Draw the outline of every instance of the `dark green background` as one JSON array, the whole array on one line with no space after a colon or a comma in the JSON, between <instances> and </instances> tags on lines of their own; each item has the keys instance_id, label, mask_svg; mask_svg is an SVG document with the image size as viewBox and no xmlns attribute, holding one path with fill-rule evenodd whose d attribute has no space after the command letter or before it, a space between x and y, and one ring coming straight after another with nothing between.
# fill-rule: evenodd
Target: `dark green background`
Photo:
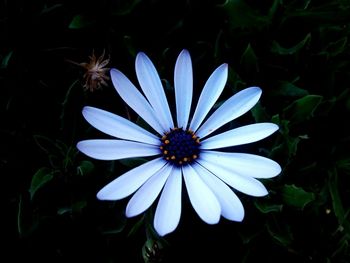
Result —
<instances>
[{"instance_id":1,"label":"dark green background","mask_svg":"<svg viewBox=\"0 0 350 263\"><path fill-rule=\"evenodd\" d=\"M190 260L220 262L350 262L350 224L349 219L350 134L348 127L350 107L349 89L350 81L350 1L282 0L256 1L233 0L221 1L100 0L96 1L12 1L0 2L0 122L0 172L3 197L1 235L3 241L1 257L10 256L12 262L141 262L186 262ZM173 71L177 55L184 47L190 51L194 69L195 99L199 96L202 87L213 70L222 63L229 63L229 79L220 102L242 89L254 85L261 87L263 92L260 102L251 112L231 123L231 127L248 123L268 121L277 123L281 129L264 141L233 150L252 152L274 159L281 164L283 171L279 177L263 181L271 193L265 198L256 198L238 194L247 210L243 223L230 222L224 219L217 225L211 226L202 222L192 209L184 187L182 216L178 229L163 239L156 236L151 227L152 209L146 215L126 220L123 214L128 199L116 202L102 202L95 199L96 192L108 182L137 164L130 160L111 162L93 160L77 152L75 145L79 140L104 136L86 123L81 116L81 107L88 105L97 107L138 120L117 95L111 83L102 89L92 92L83 90L83 69L69 62L88 62L93 52L98 56L104 52L110 59L109 66L120 69L136 84L134 61L136 53L143 50L154 62L163 80L172 106L174 102L172 98ZM146 249L155 255L151 258L144 258Z\"/></svg>"}]
</instances>

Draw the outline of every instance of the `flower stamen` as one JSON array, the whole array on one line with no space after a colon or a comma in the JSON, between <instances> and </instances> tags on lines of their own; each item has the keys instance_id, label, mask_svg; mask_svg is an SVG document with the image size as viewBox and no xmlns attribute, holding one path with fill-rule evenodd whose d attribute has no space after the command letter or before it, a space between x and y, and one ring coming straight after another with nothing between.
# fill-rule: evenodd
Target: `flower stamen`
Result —
<instances>
[{"instance_id":1,"label":"flower stamen","mask_svg":"<svg viewBox=\"0 0 350 263\"><path fill-rule=\"evenodd\" d=\"M160 149L163 155L164 159L176 165L181 165L190 163L194 160L198 158L199 154L200 139L193 131L189 130L184 130L181 128L174 128L169 131L162 136L161 141Z\"/></svg>"}]
</instances>

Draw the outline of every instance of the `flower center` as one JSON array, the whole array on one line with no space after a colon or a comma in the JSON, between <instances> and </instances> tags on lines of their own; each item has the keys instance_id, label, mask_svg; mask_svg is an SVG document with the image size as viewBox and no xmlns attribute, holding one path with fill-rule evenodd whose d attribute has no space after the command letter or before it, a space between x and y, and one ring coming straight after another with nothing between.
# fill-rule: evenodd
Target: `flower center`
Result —
<instances>
[{"instance_id":1,"label":"flower center","mask_svg":"<svg viewBox=\"0 0 350 263\"><path fill-rule=\"evenodd\" d=\"M162 152L164 159L176 165L182 165L187 163L191 163L191 162L199 157L199 151L200 141L199 137L197 137L193 131L189 130L184 131L182 128L175 128L166 133L161 139L161 144L160 148Z\"/></svg>"}]
</instances>

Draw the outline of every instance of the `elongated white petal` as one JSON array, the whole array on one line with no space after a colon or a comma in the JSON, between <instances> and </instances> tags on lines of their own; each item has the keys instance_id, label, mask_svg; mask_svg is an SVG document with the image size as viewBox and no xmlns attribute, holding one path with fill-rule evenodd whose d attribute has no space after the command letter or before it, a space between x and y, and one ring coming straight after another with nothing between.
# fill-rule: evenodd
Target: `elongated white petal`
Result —
<instances>
[{"instance_id":1,"label":"elongated white petal","mask_svg":"<svg viewBox=\"0 0 350 263\"><path fill-rule=\"evenodd\" d=\"M176 62L174 75L175 97L176 101L177 123L178 127L182 127L187 130L187 127L191 105L193 89L193 81L192 64L189 52L187 50L183 50L180 54Z\"/></svg>"},{"instance_id":2,"label":"elongated white petal","mask_svg":"<svg viewBox=\"0 0 350 263\"><path fill-rule=\"evenodd\" d=\"M213 192L217 198L220 203L222 216L229 220L236 221L242 221L244 217L244 209L242 204L238 197L234 193L226 184L200 165L198 164L194 164L193 167L197 172L201 178L209 187Z\"/></svg>"},{"instance_id":3,"label":"elongated white petal","mask_svg":"<svg viewBox=\"0 0 350 263\"><path fill-rule=\"evenodd\" d=\"M264 196L268 194L267 190L262 183L252 177L239 175L240 174L235 173L231 170L225 169L226 168L219 163L216 163L207 156L205 154L201 154L201 155L197 162L214 174L226 183L235 189L248 195L255 196Z\"/></svg>"},{"instance_id":4,"label":"elongated white petal","mask_svg":"<svg viewBox=\"0 0 350 263\"><path fill-rule=\"evenodd\" d=\"M227 80L228 74L228 65L225 63L218 67L211 75L207 81L203 89L197 104L190 126L190 130L196 131L208 113L215 103L222 92L225 86Z\"/></svg>"},{"instance_id":5,"label":"elongated white petal","mask_svg":"<svg viewBox=\"0 0 350 263\"><path fill-rule=\"evenodd\" d=\"M159 200L155 214L154 221L154 225L155 229L160 236L163 236L175 230L180 220L181 212L181 204L182 182L182 176L181 169L175 167L172 171L166 182Z\"/></svg>"},{"instance_id":6,"label":"elongated white petal","mask_svg":"<svg viewBox=\"0 0 350 263\"><path fill-rule=\"evenodd\" d=\"M174 125L169 107L162 84L157 71L153 64L146 54L141 52L137 55L135 64L137 77L141 87L145 95L152 106L152 107L157 114L156 116L162 126L164 130L168 131L170 128L174 128Z\"/></svg>"},{"instance_id":7,"label":"elongated white petal","mask_svg":"<svg viewBox=\"0 0 350 263\"><path fill-rule=\"evenodd\" d=\"M150 161L139 166L127 172L115 179L100 190L97 195L97 198L101 200L117 200L122 199L128 196L134 192L148 179L153 175L159 171L166 163L162 158L157 158L157 159Z\"/></svg>"},{"instance_id":8,"label":"elongated white petal","mask_svg":"<svg viewBox=\"0 0 350 263\"><path fill-rule=\"evenodd\" d=\"M172 165L167 164L144 183L131 198L126 208L126 216L131 217L135 216L143 212L150 207L159 194L165 183L169 175L173 168Z\"/></svg>"},{"instance_id":9,"label":"elongated white petal","mask_svg":"<svg viewBox=\"0 0 350 263\"><path fill-rule=\"evenodd\" d=\"M258 123L244 126L234 129L228 131L209 138L204 140L201 144L201 149L215 149L234 146L255 142L263 139L269 136L273 133L278 130L279 127L275 124L271 123Z\"/></svg>"},{"instance_id":10,"label":"elongated white petal","mask_svg":"<svg viewBox=\"0 0 350 263\"><path fill-rule=\"evenodd\" d=\"M169 130L163 128L158 121L156 117L156 114L153 109L145 98L130 81L123 73L115 69L111 69L110 73L113 84L116 90L120 96L139 116L143 119L156 131L161 134Z\"/></svg>"},{"instance_id":11,"label":"elongated white petal","mask_svg":"<svg viewBox=\"0 0 350 263\"><path fill-rule=\"evenodd\" d=\"M159 145L159 138L135 124L128 120L119 116L103 110L96 108L86 106L88 107L84 107L82 113L86 120L93 126L99 130L107 134L118 138L146 143L154 145Z\"/></svg>"},{"instance_id":12,"label":"elongated white petal","mask_svg":"<svg viewBox=\"0 0 350 263\"><path fill-rule=\"evenodd\" d=\"M182 167L184 179L189 197L189 198L194 209L203 221L209 224L214 224L218 223L220 219L221 209L220 204L213 192L210 189L202 180L193 168L189 165Z\"/></svg>"},{"instance_id":13,"label":"elongated white petal","mask_svg":"<svg viewBox=\"0 0 350 263\"><path fill-rule=\"evenodd\" d=\"M159 147L152 145L136 142L122 140L104 139L97 139L93 140L86 140L78 142L77 146L78 150L90 157L101 160L116 160L126 158L137 157L141 157L152 156L160 154Z\"/></svg>"},{"instance_id":14,"label":"elongated white petal","mask_svg":"<svg viewBox=\"0 0 350 263\"><path fill-rule=\"evenodd\" d=\"M207 160L211 160L211 162L218 163L222 167L228 170L232 170L233 172L243 176L248 176L256 178L271 178L277 176L281 171L280 165L276 162L268 158L252 154L240 153L232 153L213 151L203 151L200 156Z\"/></svg>"},{"instance_id":15,"label":"elongated white petal","mask_svg":"<svg viewBox=\"0 0 350 263\"><path fill-rule=\"evenodd\" d=\"M260 97L262 92L260 88L256 87L250 87L239 92L234 95L220 106L196 132L197 136L202 138L210 134L225 124L242 115L251 109L258 101Z\"/></svg>"}]
</instances>

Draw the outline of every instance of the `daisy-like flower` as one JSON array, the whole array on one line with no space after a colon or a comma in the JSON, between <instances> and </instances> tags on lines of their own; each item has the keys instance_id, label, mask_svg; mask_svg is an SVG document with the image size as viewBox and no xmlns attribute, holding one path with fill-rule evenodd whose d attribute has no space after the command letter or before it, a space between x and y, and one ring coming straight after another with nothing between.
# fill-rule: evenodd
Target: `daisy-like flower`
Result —
<instances>
[{"instance_id":1,"label":"daisy-like flower","mask_svg":"<svg viewBox=\"0 0 350 263\"><path fill-rule=\"evenodd\" d=\"M124 118L106 111L92 107L84 107L83 115L90 124L99 130L118 139L101 139L80 141L77 145L78 149L86 155L99 160L116 160L126 158L154 156L155 158L121 175L101 189L96 196L101 200L118 200L134 194L126 206L126 216L131 217L141 214L151 206L160 194L154 217L154 229L162 236L175 230L180 220L181 211L182 179L184 180L190 202L200 218L209 225L219 223L220 216L233 221L242 221L244 216L244 206L231 188L251 196L266 196L268 192L262 183L256 179L274 177L282 171L278 163L265 157L244 153L216 151L218 149L251 143L263 139L278 130L278 126L272 123L260 123L247 125L210 136L216 130L250 110L258 101L262 92L258 87L247 88L235 94L226 101L207 118L208 113L222 92L227 80L228 70L227 64L222 64L210 76L203 89L191 119L190 110L192 101L193 85L192 63L188 50L183 50L177 59L175 67L174 80L176 107L176 121L174 122L160 78L151 60L143 53L138 53L136 60L136 74L144 96L123 73L116 69L111 70L112 81L119 95L136 113L152 127L152 133Z\"/></svg>"}]
</instances>

